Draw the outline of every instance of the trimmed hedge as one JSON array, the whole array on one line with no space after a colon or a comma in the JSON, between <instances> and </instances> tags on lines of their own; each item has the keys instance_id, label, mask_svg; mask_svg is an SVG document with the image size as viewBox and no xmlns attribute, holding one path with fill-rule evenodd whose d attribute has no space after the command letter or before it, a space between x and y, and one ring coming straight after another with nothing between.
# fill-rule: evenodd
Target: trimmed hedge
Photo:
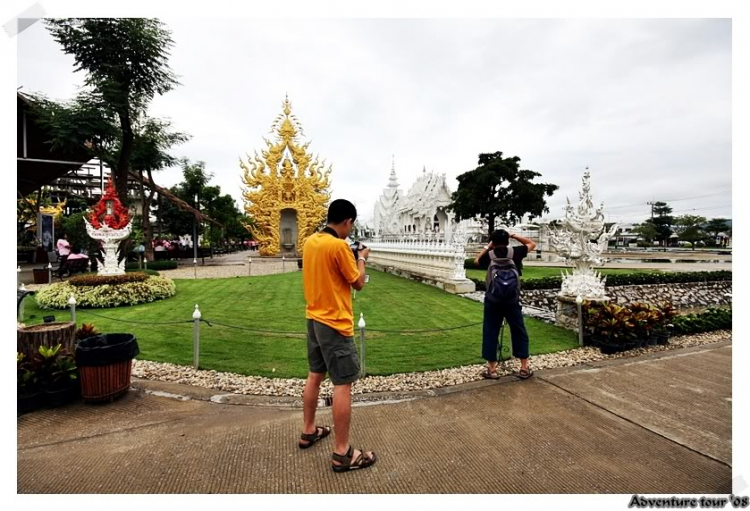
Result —
<instances>
[{"instance_id":1,"label":"trimmed hedge","mask_svg":"<svg viewBox=\"0 0 750 511\"><path fill-rule=\"evenodd\" d=\"M146 276L146 280L140 281L131 281L113 285L109 284L100 285L74 286L68 281L46 285L39 290L36 295L36 301L42 309L64 309L68 307L68 300L71 294L75 296L78 306L83 307L100 308L147 303L173 296L176 290L174 282L167 278L159 276Z\"/></svg>"},{"instance_id":2,"label":"trimmed hedge","mask_svg":"<svg viewBox=\"0 0 750 511\"><path fill-rule=\"evenodd\" d=\"M131 270L127 269L126 270L127 273L143 273L150 276L159 276L159 272L151 269Z\"/></svg>"},{"instance_id":3,"label":"trimmed hedge","mask_svg":"<svg viewBox=\"0 0 750 511\"><path fill-rule=\"evenodd\" d=\"M704 312L697 314L689 314L675 317L672 322L673 326L672 330L674 335L683 335L694 334L718 330L732 330L732 312L731 308L726 309L710 308Z\"/></svg>"},{"instance_id":4,"label":"trimmed hedge","mask_svg":"<svg viewBox=\"0 0 750 511\"><path fill-rule=\"evenodd\" d=\"M73 276L67 281L73 286L80 287L109 285L117 285L132 282L142 282L148 279L148 275L142 272L132 272L119 275L108 275L86 274Z\"/></svg>"},{"instance_id":5,"label":"trimmed hedge","mask_svg":"<svg viewBox=\"0 0 750 511\"><path fill-rule=\"evenodd\" d=\"M664 272L611 274L606 276L606 286L613 286L644 285L659 284L703 282L732 281L732 272L725 270L707 272ZM560 288L562 284L562 277L554 276L525 280L521 278L521 289L525 290L546 289L553 289ZM471 279L476 284L477 290L485 291L485 280Z\"/></svg>"},{"instance_id":6,"label":"trimmed hedge","mask_svg":"<svg viewBox=\"0 0 750 511\"><path fill-rule=\"evenodd\" d=\"M168 261L156 261L148 262L147 265L149 270L168 270L177 269L178 265L177 261L166 260ZM126 270L138 270L138 262L129 262L126 266Z\"/></svg>"}]
</instances>

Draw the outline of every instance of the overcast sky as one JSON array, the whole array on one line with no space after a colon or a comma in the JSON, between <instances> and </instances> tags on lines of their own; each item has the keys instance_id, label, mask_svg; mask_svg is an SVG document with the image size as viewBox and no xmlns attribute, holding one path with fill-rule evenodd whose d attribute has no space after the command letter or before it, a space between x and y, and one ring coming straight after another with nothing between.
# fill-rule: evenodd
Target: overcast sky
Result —
<instances>
[{"instance_id":1,"label":"overcast sky","mask_svg":"<svg viewBox=\"0 0 750 511\"><path fill-rule=\"evenodd\" d=\"M610 221L639 222L651 214L647 201L664 200L672 204L675 213L731 218L731 20L242 20L162 19L172 31L175 43L169 63L183 85L152 102L150 115L171 118L176 128L192 135L192 141L175 149L174 155L205 161L217 184L242 204L239 157L260 149L287 92L310 143L310 149L333 164L332 197L354 200L363 218L371 218L374 203L387 183L393 154L403 192L423 170L447 174L450 188L456 190L455 176L476 167L479 153L498 151L521 158L522 167L542 173L540 180L561 186L549 201L550 219L561 215L566 195L575 201L584 167L590 167L595 202L603 200ZM73 73L73 58L64 54L40 22L19 34L18 86L29 92L41 92L54 99L72 98L84 77ZM179 169L169 169L154 176L159 184L170 186L181 180Z\"/></svg>"}]
</instances>

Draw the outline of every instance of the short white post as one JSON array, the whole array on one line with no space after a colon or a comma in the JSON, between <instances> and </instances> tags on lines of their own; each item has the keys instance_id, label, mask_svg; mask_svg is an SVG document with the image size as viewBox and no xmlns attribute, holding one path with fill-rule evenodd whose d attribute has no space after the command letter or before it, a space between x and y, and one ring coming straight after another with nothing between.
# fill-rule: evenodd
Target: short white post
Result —
<instances>
[{"instance_id":1,"label":"short white post","mask_svg":"<svg viewBox=\"0 0 750 511\"><path fill-rule=\"evenodd\" d=\"M91 270L91 259L90 257L87 263L87 270L90 274Z\"/></svg>"},{"instance_id":2,"label":"short white post","mask_svg":"<svg viewBox=\"0 0 750 511\"><path fill-rule=\"evenodd\" d=\"M194 265L194 278L197 279L197 260L195 257L193 261Z\"/></svg>"},{"instance_id":3,"label":"short white post","mask_svg":"<svg viewBox=\"0 0 750 511\"><path fill-rule=\"evenodd\" d=\"M47 268L48 272L48 281L51 285L52 281L52 267L51 262L48 262Z\"/></svg>"},{"instance_id":4,"label":"short white post","mask_svg":"<svg viewBox=\"0 0 750 511\"><path fill-rule=\"evenodd\" d=\"M146 259L144 259L144 269L147 270L148 270L148 260Z\"/></svg>"},{"instance_id":5,"label":"short white post","mask_svg":"<svg viewBox=\"0 0 750 511\"><path fill-rule=\"evenodd\" d=\"M198 369L199 365L199 357L200 335L200 325L201 313L198 304L196 304L192 317L194 321L194 338L193 343L194 357L193 364L195 369Z\"/></svg>"},{"instance_id":6,"label":"short white post","mask_svg":"<svg viewBox=\"0 0 750 511\"><path fill-rule=\"evenodd\" d=\"M20 286L20 281L21 269L19 265L17 268L17 290Z\"/></svg>"},{"instance_id":7,"label":"short white post","mask_svg":"<svg viewBox=\"0 0 750 511\"><path fill-rule=\"evenodd\" d=\"M285 273L285 256L282 256L282 273Z\"/></svg>"},{"instance_id":8,"label":"short white post","mask_svg":"<svg viewBox=\"0 0 750 511\"><path fill-rule=\"evenodd\" d=\"M252 258L248 256L248 276L251 276L251 272Z\"/></svg>"},{"instance_id":9,"label":"short white post","mask_svg":"<svg viewBox=\"0 0 750 511\"><path fill-rule=\"evenodd\" d=\"M577 295L576 299L578 318L578 320L579 345L583 347L583 326L582 307L583 299L581 295Z\"/></svg>"},{"instance_id":10,"label":"short white post","mask_svg":"<svg viewBox=\"0 0 750 511\"><path fill-rule=\"evenodd\" d=\"M71 321L75 324L77 324L76 319L76 305L77 303L73 293L71 293L68 303L71 313Z\"/></svg>"},{"instance_id":11,"label":"short white post","mask_svg":"<svg viewBox=\"0 0 750 511\"><path fill-rule=\"evenodd\" d=\"M364 318L363 313L361 313L358 325L360 333L360 352L361 356L360 365L360 377L364 377L366 374L366 356L365 335L365 331L366 323Z\"/></svg>"}]
</instances>

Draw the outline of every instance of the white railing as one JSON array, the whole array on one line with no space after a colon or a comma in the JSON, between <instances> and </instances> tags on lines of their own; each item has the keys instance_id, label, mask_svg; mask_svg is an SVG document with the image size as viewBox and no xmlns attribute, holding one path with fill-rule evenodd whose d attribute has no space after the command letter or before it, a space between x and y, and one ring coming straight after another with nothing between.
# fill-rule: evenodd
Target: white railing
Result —
<instances>
[{"instance_id":1,"label":"white railing","mask_svg":"<svg viewBox=\"0 0 750 511\"><path fill-rule=\"evenodd\" d=\"M466 277L464 262L466 257L465 244L462 240L458 240L453 243L447 243L442 240L423 241L415 240L402 240L400 241L370 241L364 243L371 249L370 260L377 265L394 268L423 275L445 281L465 281Z\"/></svg>"}]
</instances>

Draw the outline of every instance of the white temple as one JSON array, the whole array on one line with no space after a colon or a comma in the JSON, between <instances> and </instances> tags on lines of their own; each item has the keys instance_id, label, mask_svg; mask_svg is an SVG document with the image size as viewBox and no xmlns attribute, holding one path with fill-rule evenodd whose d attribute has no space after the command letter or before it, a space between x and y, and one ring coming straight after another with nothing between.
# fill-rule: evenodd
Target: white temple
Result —
<instances>
[{"instance_id":1,"label":"white temple","mask_svg":"<svg viewBox=\"0 0 750 511\"><path fill-rule=\"evenodd\" d=\"M456 223L454 215L444 210L451 202L451 192L446 182L446 175L429 172L424 167L421 175L412 185L406 194L401 193L395 170L395 162L393 162L388 184L375 204L372 229L377 237L430 237L451 240ZM485 230L479 221L468 221L467 226L468 237L481 236Z\"/></svg>"}]
</instances>

